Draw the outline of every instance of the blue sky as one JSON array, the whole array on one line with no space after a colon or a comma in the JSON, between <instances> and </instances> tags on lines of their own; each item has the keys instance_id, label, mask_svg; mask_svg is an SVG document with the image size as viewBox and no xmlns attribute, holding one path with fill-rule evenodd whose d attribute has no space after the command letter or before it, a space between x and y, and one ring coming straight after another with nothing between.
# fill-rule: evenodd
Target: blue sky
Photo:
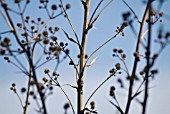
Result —
<instances>
[{"instance_id":1,"label":"blue sky","mask_svg":"<svg viewBox=\"0 0 170 114\"><path fill-rule=\"evenodd\" d=\"M112 57L113 52L112 49L115 48L122 48L127 55L126 62L128 66L130 72L131 72L134 59L133 54L135 50L136 38L129 27L124 30L125 35L123 38L121 35L109 43L94 55L91 59L97 57L97 60L94 65L86 69L85 76L84 101L86 101L90 94L103 80L107 78L109 74L109 70L118 62L118 59ZM169 87L170 85L170 60L169 62L170 54L170 46L168 46L162 53L158 59L154 67L159 69L158 75L156 75L155 79L151 81L150 86L153 89L150 89L148 106L147 110L148 114L154 114L169 113L170 99L169 101L170 91ZM123 21L121 15L122 17L122 12L130 11L121 0L113 0L113 1L100 17L98 21L94 25L96 29L92 29L89 33L87 44L87 54L91 53L99 46L116 33L115 31L117 26L120 26ZM3 59L3 57L0 57L0 102L0 113L5 114L22 114L22 110L18 99L16 95L11 92L9 88L14 81L17 85L18 90L19 92L21 87L26 86L28 78L19 72L19 70L13 66L6 63ZM101 114L109 114L117 111L107 100L108 99L114 101L114 100L110 98L109 93L110 86L114 85L117 89L116 90L117 97L120 102L120 105L124 108L126 103L127 87L127 82L125 83L126 87L125 89L120 89L116 81L119 77L125 80L127 74L123 73L122 75L119 75L109 80L92 98L96 103L96 110ZM63 4L69 3L71 4L71 8L68 12L70 18L79 38L81 38L82 25L83 15L83 8L79 0L63 0ZM49 114L55 113L60 114L64 113L63 106L67 101L65 97L59 88L54 88L55 93L47 99L47 106ZM67 65L70 59L66 59L59 67L58 71L60 75L59 81L63 84L70 83L68 84L76 85L75 78L75 72L73 68ZM47 14L43 11L39 11L37 2L31 2L30 6L27 8L25 16L29 15L32 19L36 19L37 17L41 17L45 20L47 20ZM67 19L61 16L52 21L49 25L61 27L68 32L70 36L74 38L74 35L69 25ZM132 8L136 13L138 17L142 20L142 16L144 12L145 6L140 0L136 1L132 0L125 0ZM170 8L170 0L165 0L165 3L160 11L164 11L165 15L162 19L163 21L162 25L163 25L165 31L169 31L170 19L167 15L169 14ZM66 86L63 86L64 89L68 94L72 102L75 109L76 109L76 90ZM56 62L51 62L37 70L38 78L40 81L44 76L43 70L48 67L48 68L53 69ZM77 47L73 43L69 43L70 54L77 62L77 54L79 53ZM134 101L130 111L132 114L136 114L141 113L141 106ZM8 27L0 14L0 32L8 29ZM55 35L57 35L60 41L69 42L61 31ZM36 108L35 102L31 99L31 105L28 110L28 113L35 113L34 109ZM158 28L161 23L154 24L153 33L154 39L157 35ZM92 14L92 12L99 1L100 0L92 0L90 14ZM152 45L152 52L154 53L160 47L154 43ZM12 0L6 0L12 8L17 9L16 5L13 4ZM20 18L13 13L11 13L13 20L17 22ZM137 32L139 30L139 25L136 20L134 25ZM138 68L139 72L144 65L144 62L142 62ZM153 5L154 8L156 8L159 0L156 0ZM107 4L110 0L104 0L102 7ZM23 64L27 67L27 62L21 57ZM51 0L52 3L58 4L59 2L55 0ZM22 100L26 97L21 94ZM11 34L5 35L12 38ZM37 50L37 58L40 53ZM69 109L69 114L71 114L71 109ZM4 10L1 7L0 10ZM137 87L137 84L134 86ZM14 43L14 47L16 46ZM141 98L143 98L141 94Z\"/></svg>"}]
</instances>

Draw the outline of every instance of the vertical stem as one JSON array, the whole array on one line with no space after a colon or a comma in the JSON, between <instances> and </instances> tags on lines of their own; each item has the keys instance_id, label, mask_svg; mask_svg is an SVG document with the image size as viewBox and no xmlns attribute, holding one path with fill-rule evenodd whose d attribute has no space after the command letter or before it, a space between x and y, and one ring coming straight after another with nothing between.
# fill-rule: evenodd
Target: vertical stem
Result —
<instances>
[{"instance_id":1,"label":"vertical stem","mask_svg":"<svg viewBox=\"0 0 170 114\"><path fill-rule=\"evenodd\" d=\"M130 107L132 99L132 95L133 91L132 92L133 88L133 85L135 77L138 64L138 62L139 58L137 57L135 57L134 64L130 80L128 93L128 97L125 111L125 114L128 114L129 112ZM144 27L145 25L146 20L148 16L149 8L150 5L148 1L148 3L146 7L144 15L141 23L139 24L141 24L139 33L138 38L137 44L136 47L136 52L138 53L140 49L140 44L142 40Z\"/></svg>"},{"instance_id":2,"label":"vertical stem","mask_svg":"<svg viewBox=\"0 0 170 114\"><path fill-rule=\"evenodd\" d=\"M148 39L146 53L146 60L147 64L146 68L147 66L145 76L146 80L145 85L145 92L144 96L143 107L142 114L145 114L146 112L146 108L148 97L148 93L149 79L148 80L149 76L149 72L151 67L150 66L150 54L151 40L151 25L152 27L151 22L151 18L150 14L151 6L151 0L149 0L150 7L149 8L149 14L148 18L149 16L148 30L149 30L148 33Z\"/></svg>"},{"instance_id":3,"label":"vertical stem","mask_svg":"<svg viewBox=\"0 0 170 114\"><path fill-rule=\"evenodd\" d=\"M77 97L77 110L78 114L82 114L83 112L83 92L84 76L84 69L85 59L86 43L88 32L89 31L86 31L88 27L88 20L89 14L90 4L90 0L86 0L86 3L84 7L84 19L83 30L82 39L80 51L80 66L79 73L80 71L79 75L80 73L79 78L77 84L78 84Z\"/></svg>"}]
</instances>

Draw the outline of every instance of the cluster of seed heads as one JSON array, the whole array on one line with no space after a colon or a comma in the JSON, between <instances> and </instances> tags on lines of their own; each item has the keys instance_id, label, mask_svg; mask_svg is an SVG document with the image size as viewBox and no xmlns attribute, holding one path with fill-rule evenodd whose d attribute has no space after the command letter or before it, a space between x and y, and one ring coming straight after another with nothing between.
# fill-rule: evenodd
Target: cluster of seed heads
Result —
<instances>
[{"instance_id":1,"label":"cluster of seed heads","mask_svg":"<svg viewBox=\"0 0 170 114\"><path fill-rule=\"evenodd\" d=\"M124 36L124 31L123 33L124 28L128 26L128 22L123 22L121 26L122 27L117 27L117 28L116 32L119 33L121 33L122 36Z\"/></svg>"},{"instance_id":2,"label":"cluster of seed heads","mask_svg":"<svg viewBox=\"0 0 170 114\"><path fill-rule=\"evenodd\" d=\"M123 60L125 60L126 56L126 55L127 54L123 53L123 49L119 48L121 49L114 48L113 50L114 54L111 56L115 57L119 57Z\"/></svg>"}]
</instances>

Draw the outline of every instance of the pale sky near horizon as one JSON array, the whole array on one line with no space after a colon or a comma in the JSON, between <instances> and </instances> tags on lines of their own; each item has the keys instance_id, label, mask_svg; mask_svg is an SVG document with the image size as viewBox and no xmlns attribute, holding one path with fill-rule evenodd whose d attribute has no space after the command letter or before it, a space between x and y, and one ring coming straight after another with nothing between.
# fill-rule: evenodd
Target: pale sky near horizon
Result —
<instances>
[{"instance_id":1,"label":"pale sky near horizon","mask_svg":"<svg viewBox=\"0 0 170 114\"><path fill-rule=\"evenodd\" d=\"M109 70L114 67L115 63L120 62L118 59L112 57L113 52L112 49L115 48L122 48L127 55L126 62L128 66L130 73L132 69L134 59L133 54L135 50L136 42L137 41L135 36L132 32L130 28L124 29L125 37L119 36L104 47L93 56L92 59L97 57L97 59L93 66L86 69L85 76L85 83L84 102L85 102L94 89L105 79L109 76ZM147 110L148 114L168 114L170 111L170 98L169 100L170 92L170 59L170 45L166 47L159 57L154 66L159 71L154 80L151 80L149 92L149 97ZM99 46L112 36L116 34L115 30L117 26L120 26L123 21L122 18L122 12L130 11L129 10L126 5L120 0L114 0L105 10L100 17L98 21L94 24L95 28L90 31L87 42L87 54L91 53ZM24 76L18 69L4 61L2 56L0 59L0 114L22 114L21 106L17 96L10 91L10 87L13 82L15 82L17 86L19 93L22 86L26 87L27 83L28 77ZM125 83L126 87L124 89L120 89L117 83L117 78L122 78L125 82L126 75L124 72L122 75L118 75L110 80L94 95L90 101L94 100L96 103L96 109L99 114L109 114L113 113L118 114L116 110L108 101L108 99L114 101L109 95L109 91L110 87L114 85L117 89L116 90L117 97L120 104L123 109L125 108L128 85L126 81ZM72 8L67 12L77 33L81 39L82 22L83 18L83 8L79 0L73 2L72 0L63 0L63 4L70 3ZM55 93L47 99L47 109L50 114L64 114L64 110L63 108L64 104L68 102L63 94L58 87L54 88ZM60 73L59 81L63 84L68 84L76 85L75 78L75 72L72 67L66 65L70 62L68 58L59 66L58 72ZM156 23L153 28L153 37L155 38L157 35L159 24L163 25L163 31L170 31L169 25L170 27L170 0L166 0L161 10L166 14L162 19L163 23ZM44 10L39 11L38 6L39 6L38 2L31 2L26 11L25 17L28 14L32 19L36 19L37 17L41 17L45 20L47 20L47 15ZM125 0L132 8L138 16L141 21L144 12L145 6L142 2L142 0ZM61 27L68 32L71 37L75 38L73 32L72 32L67 20L62 16L61 16L51 21L50 25L58 26ZM72 102L76 111L76 91L70 87L64 86L64 89L68 94ZM54 69L55 62L51 62L38 69L37 75L38 73L38 79L41 80L45 75L43 71L46 67ZM131 105L130 114L141 114L142 106L134 100L132 107ZM70 53L73 58L77 61L78 48L73 43L69 43L68 48L70 48ZM0 13L0 32L8 30L8 28ZM35 110L37 107L35 103L31 98L31 105L28 109L28 114L36 114ZM55 35L57 35L60 41L69 42L61 31ZM95 7L100 0L91 0L91 5L90 16ZM154 43L152 45L152 53L156 52L159 47L160 46ZM20 22L18 17L13 13L11 13L12 17L16 22ZM12 0L6 0L12 8L18 8L13 4ZM139 31L139 25L136 19L134 25L137 32ZM137 68L139 72L144 66L145 62L141 62L140 66ZM100 9L106 5L110 0L104 0L103 4ZM153 3L153 7L156 9L158 4L158 0ZM59 4L59 0L56 3L56 0L50 0L51 3ZM73 114L70 107L67 114ZM27 62L23 58L23 64L27 66ZM23 101L24 102L25 95L20 94ZM11 33L6 35L11 37L12 37ZM142 94L139 99L143 98ZM0 10L3 11L3 10L0 6ZM49 9L50 9L51 4L50 2ZM58 12L59 14L59 7Z\"/></svg>"}]
</instances>

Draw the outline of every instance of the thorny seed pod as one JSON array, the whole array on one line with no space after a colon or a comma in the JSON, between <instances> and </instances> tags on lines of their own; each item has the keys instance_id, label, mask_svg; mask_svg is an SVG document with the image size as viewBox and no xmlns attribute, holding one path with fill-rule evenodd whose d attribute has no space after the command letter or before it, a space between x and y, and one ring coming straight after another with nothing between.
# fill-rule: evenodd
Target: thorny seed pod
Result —
<instances>
[{"instance_id":1,"label":"thorny seed pod","mask_svg":"<svg viewBox=\"0 0 170 114\"><path fill-rule=\"evenodd\" d=\"M30 94L32 97L34 95L34 91L30 91L29 95Z\"/></svg>"},{"instance_id":2,"label":"thorny seed pod","mask_svg":"<svg viewBox=\"0 0 170 114\"><path fill-rule=\"evenodd\" d=\"M28 16L26 16L26 19L29 20L31 18Z\"/></svg>"},{"instance_id":3,"label":"thorny seed pod","mask_svg":"<svg viewBox=\"0 0 170 114\"><path fill-rule=\"evenodd\" d=\"M121 56L123 60L124 59L126 58L126 54L122 54Z\"/></svg>"},{"instance_id":4,"label":"thorny seed pod","mask_svg":"<svg viewBox=\"0 0 170 114\"><path fill-rule=\"evenodd\" d=\"M68 50L70 49L66 49L65 52L67 55L68 55L70 51Z\"/></svg>"},{"instance_id":5,"label":"thorny seed pod","mask_svg":"<svg viewBox=\"0 0 170 114\"><path fill-rule=\"evenodd\" d=\"M128 22L124 22L122 25L122 26L127 27L128 26Z\"/></svg>"},{"instance_id":6,"label":"thorny seed pod","mask_svg":"<svg viewBox=\"0 0 170 114\"><path fill-rule=\"evenodd\" d=\"M49 69L45 69L44 72L46 74L47 74L51 71Z\"/></svg>"},{"instance_id":7,"label":"thorny seed pod","mask_svg":"<svg viewBox=\"0 0 170 114\"><path fill-rule=\"evenodd\" d=\"M69 65L74 65L73 61L71 61L70 60Z\"/></svg>"},{"instance_id":8,"label":"thorny seed pod","mask_svg":"<svg viewBox=\"0 0 170 114\"><path fill-rule=\"evenodd\" d=\"M89 58L88 57L87 53L86 55L85 53L85 59Z\"/></svg>"},{"instance_id":9,"label":"thorny seed pod","mask_svg":"<svg viewBox=\"0 0 170 114\"><path fill-rule=\"evenodd\" d=\"M46 83L47 81L48 83L48 79L44 77L43 78L42 80Z\"/></svg>"},{"instance_id":10,"label":"thorny seed pod","mask_svg":"<svg viewBox=\"0 0 170 114\"><path fill-rule=\"evenodd\" d=\"M153 55L153 59L156 59L158 57L158 53L156 53Z\"/></svg>"},{"instance_id":11,"label":"thorny seed pod","mask_svg":"<svg viewBox=\"0 0 170 114\"><path fill-rule=\"evenodd\" d=\"M64 109L67 110L70 106L67 102L64 106Z\"/></svg>"},{"instance_id":12,"label":"thorny seed pod","mask_svg":"<svg viewBox=\"0 0 170 114\"><path fill-rule=\"evenodd\" d=\"M4 49L0 49L0 55L4 55L6 52Z\"/></svg>"},{"instance_id":13,"label":"thorny seed pod","mask_svg":"<svg viewBox=\"0 0 170 114\"><path fill-rule=\"evenodd\" d=\"M152 73L150 74L154 74L153 75L158 73L158 70L155 69L150 71Z\"/></svg>"},{"instance_id":14,"label":"thorny seed pod","mask_svg":"<svg viewBox=\"0 0 170 114\"><path fill-rule=\"evenodd\" d=\"M53 89L52 85L51 87L50 85L49 90L52 91Z\"/></svg>"},{"instance_id":15,"label":"thorny seed pod","mask_svg":"<svg viewBox=\"0 0 170 114\"><path fill-rule=\"evenodd\" d=\"M93 100L90 104L92 110L95 109L95 102Z\"/></svg>"},{"instance_id":16,"label":"thorny seed pod","mask_svg":"<svg viewBox=\"0 0 170 114\"><path fill-rule=\"evenodd\" d=\"M70 9L71 7L71 5L70 4L66 4L66 9Z\"/></svg>"},{"instance_id":17,"label":"thorny seed pod","mask_svg":"<svg viewBox=\"0 0 170 114\"><path fill-rule=\"evenodd\" d=\"M122 49L118 49L118 53L123 53L123 50Z\"/></svg>"},{"instance_id":18,"label":"thorny seed pod","mask_svg":"<svg viewBox=\"0 0 170 114\"><path fill-rule=\"evenodd\" d=\"M26 92L26 88L22 87L24 88L21 88L21 93L25 93Z\"/></svg>"},{"instance_id":19,"label":"thorny seed pod","mask_svg":"<svg viewBox=\"0 0 170 114\"><path fill-rule=\"evenodd\" d=\"M21 23L17 23L17 26L21 28L22 28L22 24Z\"/></svg>"},{"instance_id":20,"label":"thorny seed pod","mask_svg":"<svg viewBox=\"0 0 170 114\"><path fill-rule=\"evenodd\" d=\"M155 16L156 15L156 11L155 10L151 10L150 13L151 16Z\"/></svg>"},{"instance_id":21,"label":"thorny seed pod","mask_svg":"<svg viewBox=\"0 0 170 114\"><path fill-rule=\"evenodd\" d=\"M4 38L4 42L6 42L8 44L10 42L10 38L6 37Z\"/></svg>"},{"instance_id":22,"label":"thorny seed pod","mask_svg":"<svg viewBox=\"0 0 170 114\"><path fill-rule=\"evenodd\" d=\"M54 42L50 42L50 46L54 46Z\"/></svg>"},{"instance_id":23,"label":"thorny seed pod","mask_svg":"<svg viewBox=\"0 0 170 114\"><path fill-rule=\"evenodd\" d=\"M60 46L63 47L64 45L64 43L62 42L60 42Z\"/></svg>"},{"instance_id":24,"label":"thorny seed pod","mask_svg":"<svg viewBox=\"0 0 170 114\"><path fill-rule=\"evenodd\" d=\"M114 47L113 52L117 52L117 49L115 48Z\"/></svg>"},{"instance_id":25,"label":"thorny seed pod","mask_svg":"<svg viewBox=\"0 0 170 114\"><path fill-rule=\"evenodd\" d=\"M55 36L51 36L51 39L54 41L58 40L57 39L57 37Z\"/></svg>"},{"instance_id":26,"label":"thorny seed pod","mask_svg":"<svg viewBox=\"0 0 170 114\"><path fill-rule=\"evenodd\" d=\"M113 91L116 89L114 88L116 87L112 86L111 85L110 90L114 90Z\"/></svg>"},{"instance_id":27,"label":"thorny seed pod","mask_svg":"<svg viewBox=\"0 0 170 114\"><path fill-rule=\"evenodd\" d=\"M77 58L80 58L80 54L79 55L78 53Z\"/></svg>"},{"instance_id":28,"label":"thorny seed pod","mask_svg":"<svg viewBox=\"0 0 170 114\"><path fill-rule=\"evenodd\" d=\"M46 46L49 42L49 41L46 37L43 42Z\"/></svg>"},{"instance_id":29,"label":"thorny seed pod","mask_svg":"<svg viewBox=\"0 0 170 114\"><path fill-rule=\"evenodd\" d=\"M160 12L159 15L161 17L165 14L162 12Z\"/></svg>"},{"instance_id":30,"label":"thorny seed pod","mask_svg":"<svg viewBox=\"0 0 170 114\"><path fill-rule=\"evenodd\" d=\"M163 36L161 32L160 33L159 31L158 37L160 40Z\"/></svg>"},{"instance_id":31,"label":"thorny seed pod","mask_svg":"<svg viewBox=\"0 0 170 114\"><path fill-rule=\"evenodd\" d=\"M48 37L48 31L44 31L43 34L45 37Z\"/></svg>"},{"instance_id":32,"label":"thorny seed pod","mask_svg":"<svg viewBox=\"0 0 170 114\"><path fill-rule=\"evenodd\" d=\"M57 10L57 5L53 4L51 7L52 10Z\"/></svg>"},{"instance_id":33,"label":"thorny seed pod","mask_svg":"<svg viewBox=\"0 0 170 114\"><path fill-rule=\"evenodd\" d=\"M12 87L15 87L17 85L14 83L12 83Z\"/></svg>"},{"instance_id":34,"label":"thorny seed pod","mask_svg":"<svg viewBox=\"0 0 170 114\"><path fill-rule=\"evenodd\" d=\"M59 31L59 27L55 27L55 31Z\"/></svg>"},{"instance_id":35,"label":"thorny seed pod","mask_svg":"<svg viewBox=\"0 0 170 114\"><path fill-rule=\"evenodd\" d=\"M31 26L31 29L34 30L35 28L35 26Z\"/></svg>"},{"instance_id":36,"label":"thorny seed pod","mask_svg":"<svg viewBox=\"0 0 170 114\"><path fill-rule=\"evenodd\" d=\"M18 3L22 2L20 1L22 0L16 0L13 2Z\"/></svg>"},{"instance_id":37,"label":"thorny seed pod","mask_svg":"<svg viewBox=\"0 0 170 114\"><path fill-rule=\"evenodd\" d=\"M57 76L57 72L53 72L53 76Z\"/></svg>"},{"instance_id":38,"label":"thorny seed pod","mask_svg":"<svg viewBox=\"0 0 170 114\"><path fill-rule=\"evenodd\" d=\"M119 69L121 68L120 63L116 63L116 65L115 66L117 70L121 70Z\"/></svg>"}]
</instances>

